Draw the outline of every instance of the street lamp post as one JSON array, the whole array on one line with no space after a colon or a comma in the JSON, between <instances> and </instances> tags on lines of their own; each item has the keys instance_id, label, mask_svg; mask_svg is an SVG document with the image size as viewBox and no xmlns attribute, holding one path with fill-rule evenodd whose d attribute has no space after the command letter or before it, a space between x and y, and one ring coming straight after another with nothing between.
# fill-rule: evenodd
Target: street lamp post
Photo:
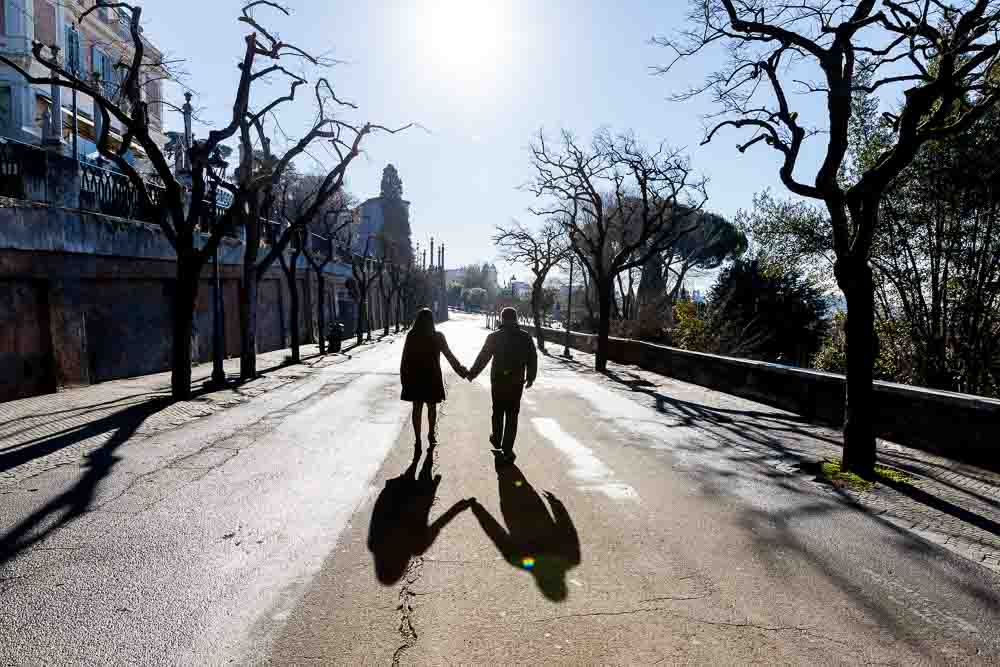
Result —
<instances>
[{"instance_id":1,"label":"street lamp post","mask_svg":"<svg viewBox=\"0 0 1000 667\"><path fill-rule=\"evenodd\" d=\"M223 385L226 381L226 376L224 368L224 343L225 339L224 324L224 308L221 285L220 269L221 249L221 237L213 255L213 361L212 384ZM213 180L210 191L210 213L214 220L213 227L220 222L217 206L217 183ZM213 170L220 172L224 171L229 165L217 153L210 158L209 163Z\"/></svg>"},{"instance_id":2,"label":"street lamp post","mask_svg":"<svg viewBox=\"0 0 1000 667\"><path fill-rule=\"evenodd\" d=\"M570 346L570 330L572 306L573 280L573 272L574 262L572 256L570 256L570 267L567 311L564 319L565 337L563 357L567 359L571 359Z\"/></svg>"}]
</instances>

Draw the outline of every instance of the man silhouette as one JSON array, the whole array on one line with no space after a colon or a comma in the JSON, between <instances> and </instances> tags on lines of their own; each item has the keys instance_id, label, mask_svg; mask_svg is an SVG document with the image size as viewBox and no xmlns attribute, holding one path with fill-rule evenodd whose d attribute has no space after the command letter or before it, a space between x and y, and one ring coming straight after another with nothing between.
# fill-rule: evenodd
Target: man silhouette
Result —
<instances>
[{"instance_id":1,"label":"man silhouette","mask_svg":"<svg viewBox=\"0 0 1000 667\"><path fill-rule=\"evenodd\" d=\"M488 336L484 345L468 375L470 381L474 379L492 359L491 378L492 410L492 432L490 440L498 461L511 464L516 460L513 449L523 388L530 388L535 380L537 372L537 355L530 335L518 326L516 310L508 307L501 312L501 328Z\"/></svg>"}]
</instances>

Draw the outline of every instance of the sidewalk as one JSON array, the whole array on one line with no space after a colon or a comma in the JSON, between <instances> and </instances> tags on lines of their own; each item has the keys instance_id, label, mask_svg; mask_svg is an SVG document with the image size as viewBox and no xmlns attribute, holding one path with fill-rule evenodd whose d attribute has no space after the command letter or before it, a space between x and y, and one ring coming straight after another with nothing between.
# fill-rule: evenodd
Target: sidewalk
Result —
<instances>
[{"instance_id":1,"label":"sidewalk","mask_svg":"<svg viewBox=\"0 0 1000 667\"><path fill-rule=\"evenodd\" d=\"M192 368L192 386L196 392L191 400L174 402L170 400L170 371L64 390L57 393L0 403L0 493L37 475L61 466L79 463L87 454L101 447L124 427L134 428L129 439L143 439L248 401L255 397L302 379L319 370L349 359L352 353L370 348L372 343L351 349L349 341L345 341L346 354L329 354L320 358L317 344L302 345L300 351L303 364L291 366L283 365L291 349L276 350L258 355L257 362L259 377L253 381L213 391L202 389L211 376L212 363L201 364ZM225 360L224 368L229 379L235 382L239 373L239 358Z\"/></svg>"},{"instance_id":2,"label":"sidewalk","mask_svg":"<svg viewBox=\"0 0 1000 667\"><path fill-rule=\"evenodd\" d=\"M890 486L880 483L867 491L830 488L846 500L892 524L1000 573L1000 474L879 439L878 444L879 463L903 471L911 477L910 483ZM645 394L655 401L658 411L683 419L686 424L702 430L720 444L715 452L740 465L768 465L778 474L815 479L815 462L841 458L841 432L811 423L800 416L747 400L679 381L634 367L608 362L608 373L602 378L609 386L636 398L636 394ZM601 378L593 369L594 355L573 349L573 361L560 360L579 371ZM549 353L560 354L563 346L548 343Z\"/></svg>"}]
</instances>

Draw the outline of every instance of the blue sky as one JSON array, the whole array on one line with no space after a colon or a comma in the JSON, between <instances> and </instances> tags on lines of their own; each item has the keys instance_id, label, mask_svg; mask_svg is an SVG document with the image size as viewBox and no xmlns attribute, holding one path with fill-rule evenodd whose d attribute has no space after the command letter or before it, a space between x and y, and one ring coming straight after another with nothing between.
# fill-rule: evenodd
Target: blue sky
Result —
<instances>
[{"instance_id":1,"label":"blue sky","mask_svg":"<svg viewBox=\"0 0 1000 667\"><path fill-rule=\"evenodd\" d=\"M527 146L540 127L554 133L564 127L584 137L598 128L632 129L650 145L662 140L689 149L695 168L710 178L708 208L729 217L750 205L752 194L766 187L779 189L776 154L762 145L742 156L735 149L737 134L722 134L711 146L698 146L703 134L702 114L714 110L707 98L678 104L667 99L670 94L700 82L706 71L718 65L718 52L689 62L668 76L651 76L649 67L666 62L669 53L648 43L653 35L673 32L683 26L687 5L684 1L492 0L373 0L365 2L289 1L293 16L259 15L286 40L344 61L329 72L338 93L360 105L356 118L394 125L415 121L425 128L373 139L348 175L349 188L360 200L378 193L381 170L390 161L398 168L411 209L414 240L424 242L432 235L446 244L448 267L495 258L490 236L495 225L518 219L532 225L532 197L516 188L531 176ZM144 7L148 35L171 55L187 59L188 81L205 120L221 124L230 106L246 26L235 20L242 3L231 0L150 0ZM281 117L283 129L293 135L306 129L314 114L306 94ZM261 100L281 92L277 85L260 91ZM803 101L807 118L820 100ZM203 137L207 126L195 129ZM815 150L805 160L815 160Z\"/></svg>"}]
</instances>

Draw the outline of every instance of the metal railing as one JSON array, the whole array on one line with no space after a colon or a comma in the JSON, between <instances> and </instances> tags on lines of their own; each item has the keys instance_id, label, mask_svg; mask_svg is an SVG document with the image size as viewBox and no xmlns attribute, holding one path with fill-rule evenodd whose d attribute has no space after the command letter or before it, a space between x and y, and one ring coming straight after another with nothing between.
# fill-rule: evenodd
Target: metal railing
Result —
<instances>
[{"instance_id":1,"label":"metal railing","mask_svg":"<svg viewBox=\"0 0 1000 667\"><path fill-rule=\"evenodd\" d=\"M154 176L144 181L152 204L145 206L135 185L127 175L88 161L78 163L79 175L79 205L81 209L93 211L103 214L142 222L156 223L163 203L165 190L160 179ZM16 199L28 199L30 193L40 191L37 187L32 188L32 181L44 181L52 154L39 147L9 139L0 138L0 195ZM209 234L220 221L233 203L231 193L219 189L214 205L210 199L205 200L198 222L199 232ZM290 246L298 250L304 236L305 250L323 253L328 247L328 238L310 231L306 235L294 234ZM278 241L286 226L283 222L267 219L263 223L262 244L273 245ZM232 229L225 234L231 238L242 238L241 229ZM57 155L55 159L72 160Z\"/></svg>"},{"instance_id":2,"label":"metal railing","mask_svg":"<svg viewBox=\"0 0 1000 667\"><path fill-rule=\"evenodd\" d=\"M163 200L164 188L151 183L146 183L147 192L151 201L151 206L144 203L132 181L124 174L86 163L80 163L80 207L108 215L145 222L156 222L159 209Z\"/></svg>"}]
</instances>

